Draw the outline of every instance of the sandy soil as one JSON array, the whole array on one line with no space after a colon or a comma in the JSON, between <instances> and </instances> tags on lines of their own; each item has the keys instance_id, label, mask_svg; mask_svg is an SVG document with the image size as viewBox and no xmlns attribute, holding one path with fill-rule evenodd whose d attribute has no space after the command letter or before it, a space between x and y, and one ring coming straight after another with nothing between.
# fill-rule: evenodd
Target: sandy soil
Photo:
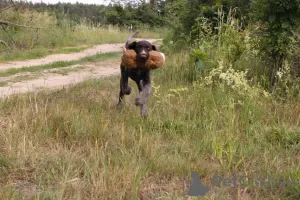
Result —
<instances>
[{"instance_id":1,"label":"sandy soil","mask_svg":"<svg viewBox=\"0 0 300 200\"><path fill-rule=\"evenodd\" d=\"M4 97L8 96L12 94L29 92L46 89L57 89L70 84L76 84L85 80L90 79L96 78L100 78L113 75L118 75L120 70L119 71L120 58L113 58L115 59L110 59L93 63L89 63L67 67L64 67L63 69L68 71L67 74L60 74L54 71L63 70L61 69L54 69L36 73L37 74L32 73L29 75L33 75L34 79L23 81L18 81L8 82L17 76L21 76L22 74L15 75L1 78L1 81L7 81L8 83L6 86L0 87L0 97ZM5 63L0 63L0 70L6 70L12 68L19 68L33 66L50 63L52 62L78 60L84 57L94 55L98 53L117 52L122 50L124 43L120 44L109 44L97 45L91 48L78 53L50 55L46 57L38 59L34 59L22 61L17 61ZM154 39L146 39L151 42L157 41ZM24 74L28 76L28 73Z\"/></svg>"},{"instance_id":2,"label":"sandy soil","mask_svg":"<svg viewBox=\"0 0 300 200\"><path fill-rule=\"evenodd\" d=\"M0 87L0 97L4 97L8 96L12 94L23 93L41 90L48 89L58 89L64 86L78 83L84 81L88 79L95 79L113 75L118 75L120 70L119 67L120 62L118 57L118 59L112 59L88 64L80 65L74 65L63 69L71 71L66 74L68 75L59 74L54 70L56 69L39 72L39 76L31 80L22 81L18 82L8 82L7 86ZM75 69L79 67L83 69L72 71L73 67ZM9 81L9 77L6 77L6 80ZM58 71L62 69L60 68Z\"/></svg>"}]
</instances>

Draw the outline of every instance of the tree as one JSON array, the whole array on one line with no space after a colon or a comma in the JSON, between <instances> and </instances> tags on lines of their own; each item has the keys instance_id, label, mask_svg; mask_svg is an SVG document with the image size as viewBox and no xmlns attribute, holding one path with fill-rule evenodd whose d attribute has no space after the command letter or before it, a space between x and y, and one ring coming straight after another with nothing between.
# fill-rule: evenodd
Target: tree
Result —
<instances>
[{"instance_id":1,"label":"tree","mask_svg":"<svg viewBox=\"0 0 300 200\"><path fill-rule=\"evenodd\" d=\"M3 7L3 8L0 9L0 27L2 28L1 31L3 31L11 40L14 44L14 40L8 30L8 27L19 28L28 28L41 29L40 27L35 27L24 25L19 24L15 22L12 22L8 20L6 20L5 15L5 13L3 18L2 13L10 9L15 9L17 13L18 11L19 13L19 9L15 2L11 0L3 0L1 3ZM8 51L12 51L11 50L9 46L8 43L3 40L0 39L0 44L2 44L6 47Z\"/></svg>"},{"instance_id":2,"label":"tree","mask_svg":"<svg viewBox=\"0 0 300 200\"><path fill-rule=\"evenodd\" d=\"M292 40L293 32L299 27L300 23L300 0L252 0L251 6L252 14L251 14L253 23L259 27L261 40L260 48L263 55L269 58L269 62L271 67L270 80L271 86L274 86L275 81L276 77L277 71L283 67L283 62L286 58L292 46Z\"/></svg>"}]
</instances>

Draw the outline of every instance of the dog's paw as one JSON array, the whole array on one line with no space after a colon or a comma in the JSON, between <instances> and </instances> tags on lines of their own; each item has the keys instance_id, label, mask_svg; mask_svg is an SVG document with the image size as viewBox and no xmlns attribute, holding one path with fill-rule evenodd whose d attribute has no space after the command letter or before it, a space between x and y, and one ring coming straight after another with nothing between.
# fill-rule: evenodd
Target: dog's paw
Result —
<instances>
[{"instance_id":1,"label":"dog's paw","mask_svg":"<svg viewBox=\"0 0 300 200\"><path fill-rule=\"evenodd\" d=\"M138 96L135 100L135 105L137 106L141 105L140 100L140 98Z\"/></svg>"},{"instance_id":2,"label":"dog's paw","mask_svg":"<svg viewBox=\"0 0 300 200\"><path fill-rule=\"evenodd\" d=\"M118 109L122 109L124 107L124 103L123 102L119 102L116 107Z\"/></svg>"},{"instance_id":3,"label":"dog's paw","mask_svg":"<svg viewBox=\"0 0 300 200\"><path fill-rule=\"evenodd\" d=\"M124 94L129 95L131 94L131 87L128 87L124 89Z\"/></svg>"},{"instance_id":4,"label":"dog's paw","mask_svg":"<svg viewBox=\"0 0 300 200\"><path fill-rule=\"evenodd\" d=\"M146 105L142 105L141 108L141 117L145 119L146 117L147 119L148 113L148 109Z\"/></svg>"},{"instance_id":5,"label":"dog's paw","mask_svg":"<svg viewBox=\"0 0 300 200\"><path fill-rule=\"evenodd\" d=\"M143 99L141 97L137 97L135 100L135 105L138 106L145 104L145 100L144 102Z\"/></svg>"},{"instance_id":6,"label":"dog's paw","mask_svg":"<svg viewBox=\"0 0 300 200\"><path fill-rule=\"evenodd\" d=\"M146 99L143 95L139 95L135 100L135 105L137 106L144 105L146 103Z\"/></svg>"}]
</instances>

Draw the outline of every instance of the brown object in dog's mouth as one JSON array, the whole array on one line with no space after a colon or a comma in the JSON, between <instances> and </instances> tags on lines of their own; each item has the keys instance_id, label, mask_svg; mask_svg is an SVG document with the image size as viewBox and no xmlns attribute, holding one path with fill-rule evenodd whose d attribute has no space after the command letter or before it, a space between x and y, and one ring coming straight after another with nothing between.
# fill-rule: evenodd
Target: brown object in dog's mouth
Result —
<instances>
[{"instance_id":1,"label":"brown object in dog's mouth","mask_svg":"<svg viewBox=\"0 0 300 200\"><path fill-rule=\"evenodd\" d=\"M137 61L137 56L135 51L133 50L125 50L122 56L121 60L123 65L128 68L135 68L140 67L138 68L154 69L161 68L163 65L165 61L165 57L163 53L156 51L150 51L149 53L149 57L146 61L140 60Z\"/></svg>"},{"instance_id":2,"label":"brown object in dog's mouth","mask_svg":"<svg viewBox=\"0 0 300 200\"><path fill-rule=\"evenodd\" d=\"M125 50L123 53L122 58L121 56L122 65L124 65L126 67L131 68L135 68L137 67L136 62L136 52L133 50Z\"/></svg>"},{"instance_id":3,"label":"brown object in dog's mouth","mask_svg":"<svg viewBox=\"0 0 300 200\"><path fill-rule=\"evenodd\" d=\"M149 59L146 61L145 66L146 68L151 69L156 69L162 67L165 61L165 55L163 53L156 51L150 51L149 54Z\"/></svg>"}]
</instances>

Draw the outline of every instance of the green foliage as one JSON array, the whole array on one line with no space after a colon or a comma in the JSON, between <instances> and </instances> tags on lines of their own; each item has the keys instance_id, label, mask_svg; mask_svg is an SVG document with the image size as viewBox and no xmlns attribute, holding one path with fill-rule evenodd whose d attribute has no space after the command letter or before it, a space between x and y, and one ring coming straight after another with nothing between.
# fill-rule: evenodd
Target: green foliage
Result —
<instances>
[{"instance_id":1,"label":"green foliage","mask_svg":"<svg viewBox=\"0 0 300 200\"><path fill-rule=\"evenodd\" d=\"M164 25L164 21L162 17L159 16L157 11L151 7L151 5L144 3L137 7L136 9L133 13L133 19L141 24L148 24L153 27L153 26L157 26L159 27L163 25Z\"/></svg>"},{"instance_id":2,"label":"green foliage","mask_svg":"<svg viewBox=\"0 0 300 200\"><path fill-rule=\"evenodd\" d=\"M190 59L195 61L191 66L193 73L198 73L204 69L211 69L216 67L218 60L222 59L227 67L231 65L235 69L244 71L248 70L248 78L253 80L257 83L262 85L274 94L281 96L285 99L289 87L297 88L297 81L295 77L299 76L299 45L300 37L296 35L299 33L298 28L300 24L300 0L294 0L285 1L281 0L255 0L251 1L237 0L209 1L204 2L189 0L181 0L179 1L166 1L166 9L170 10L168 17L175 33L173 37L165 41L165 45L178 48L183 47L187 44L195 51L202 52L208 56L206 61L198 61L193 54ZM282 80L278 80L277 72L283 67L286 59L290 64L289 79L288 84L282 84ZM297 96L297 93L293 92L289 96Z\"/></svg>"},{"instance_id":3,"label":"green foliage","mask_svg":"<svg viewBox=\"0 0 300 200\"><path fill-rule=\"evenodd\" d=\"M158 27L163 26L165 22L163 17L164 11L164 3L159 1L158 7L155 8L148 3L143 2L136 4L131 3L133 2L126 2L124 3L116 2L107 6L101 5L91 5L79 3L74 4L66 3L60 3L52 5L41 3L29 5L30 7L43 12L47 11L55 14L59 21L67 17L69 19L73 21L77 24L83 19L90 23L94 25L98 25L109 24L128 27L128 25L132 24L136 27L140 27L142 23L148 25L152 27L156 26ZM28 4L24 5L28 6Z\"/></svg>"},{"instance_id":4,"label":"green foliage","mask_svg":"<svg viewBox=\"0 0 300 200\"><path fill-rule=\"evenodd\" d=\"M216 5L222 5L226 13L228 13L230 9L238 8L239 9L239 13L237 13L236 18L237 16L241 17L245 17L244 20L248 17L248 16L251 11L249 8L250 8L251 0L221 0L216 2Z\"/></svg>"},{"instance_id":5,"label":"green foliage","mask_svg":"<svg viewBox=\"0 0 300 200\"><path fill-rule=\"evenodd\" d=\"M249 42L247 35L247 32L239 32L240 27L238 19L234 18L231 9L225 20L224 12L221 7L218 11L218 15L217 22L218 26L214 28L217 32L217 35L214 31L212 26L212 22L208 19L204 17L200 17L196 20L196 24L193 28L191 32L199 37L193 41L191 59L194 63L197 70L199 76L204 70L208 70L217 66L219 60L222 60L225 64L227 66L231 65L235 68L239 68L239 70L247 70L234 64L241 59L246 54L251 54L251 50ZM201 56L205 54L205 57Z\"/></svg>"},{"instance_id":6,"label":"green foliage","mask_svg":"<svg viewBox=\"0 0 300 200\"><path fill-rule=\"evenodd\" d=\"M264 54L270 54L270 58L278 60L280 56L281 57L285 58L291 48L291 45L293 33L298 27L300 23L300 0L252 0L252 8L253 9L252 16L261 31L261 35L263 39L261 46Z\"/></svg>"},{"instance_id":7,"label":"green foliage","mask_svg":"<svg viewBox=\"0 0 300 200\"><path fill-rule=\"evenodd\" d=\"M225 12L223 13L225 18L227 18L227 14L229 14L230 10L235 10L235 19L241 19L245 20L245 16L247 15L247 12L244 13L243 10L244 9L248 8L249 2L237 0L210 1L185 0L174 1L168 0L166 2L166 9L169 10L169 14L167 15L168 23L173 27L176 32L184 33L185 35L189 35L191 39L191 42L199 37L202 37L203 35L194 31L193 30L195 26L198 26L200 20L204 18L209 20L210 25L212 30L215 34L217 30L213 29L218 26L218 19L217 21L218 15L218 9L223 8ZM182 34L176 35L176 39L183 38ZM241 5L243 9L241 7L235 7Z\"/></svg>"},{"instance_id":8,"label":"green foliage","mask_svg":"<svg viewBox=\"0 0 300 200\"><path fill-rule=\"evenodd\" d=\"M293 43L293 32L297 29L300 24L300 0L262 0L253 0L251 5L252 11L252 17L260 32L257 36L261 38L258 49L259 48L261 52L261 55L267 58L266 61L270 66L270 70L269 74L270 78L270 84L273 90L275 85L276 79L276 75L277 71L283 67L284 61L291 52Z\"/></svg>"}]
</instances>

